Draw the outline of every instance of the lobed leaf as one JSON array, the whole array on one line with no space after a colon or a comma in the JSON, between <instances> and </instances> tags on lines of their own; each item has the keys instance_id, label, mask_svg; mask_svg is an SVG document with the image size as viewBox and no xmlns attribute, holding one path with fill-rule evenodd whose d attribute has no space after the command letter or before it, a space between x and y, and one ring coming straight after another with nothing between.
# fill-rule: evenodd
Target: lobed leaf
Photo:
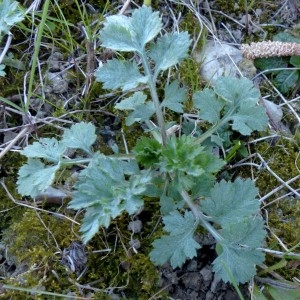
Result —
<instances>
[{"instance_id":1,"label":"lobed leaf","mask_svg":"<svg viewBox=\"0 0 300 300\"><path fill-rule=\"evenodd\" d=\"M78 182L74 185L73 199L69 204L69 208L76 209L81 209L85 207L86 211L83 224L80 230L83 235L83 241L86 243L91 239L101 226L108 227L111 221L125 211L132 215L144 204L141 196L146 190L147 185L151 181L152 175L146 172L137 174L128 178L124 175L132 172L134 167L132 163L122 162L116 159L111 159L97 153L89 165L89 166L80 173ZM124 166L128 164L130 166Z\"/></svg>"},{"instance_id":2,"label":"lobed leaf","mask_svg":"<svg viewBox=\"0 0 300 300\"><path fill-rule=\"evenodd\" d=\"M102 66L95 71L96 80L104 83L103 86L106 89L116 89L120 88L124 91L132 89L136 87L141 83L145 83L148 81L148 77L142 75L139 71L138 67L135 62L116 60L118 59L112 59Z\"/></svg>"},{"instance_id":3,"label":"lobed leaf","mask_svg":"<svg viewBox=\"0 0 300 300\"><path fill-rule=\"evenodd\" d=\"M200 110L199 113L199 117L202 119L211 123L217 123L221 118L221 112L225 105L224 100L218 98L214 91L210 89L206 88L202 91L197 91L193 96L193 100L194 106Z\"/></svg>"},{"instance_id":4,"label":"lobed leaf","mask_svg":"<svg viewBox=\"0 0 300 300\"><path fill-rule=\"evenodd\" d=\"M159 162L159 159L161 155L162 145L156 140L152 138L146 137L141 137L137 142L135 148L134 146L134 151L136 158L136 159L142 166L147 168L156 167Z\"/></svg>"},{"instance_id":5,"label":"lobed leaf","mask_svg":"<svg viewBox=\"0 0 300 300\"><path fill-rule=\"evenodd\" d=\"M0 36L4 34L7 34L12 26L16 23L21 22L24 18L24 13L20 10L18 6L18 2L9 0L2 0L0 4Z\"/></svg>"},{"instance_id":6,"label":"lobed leaf","mask_svg":"<svg viewBox=\"0 0 300 300\"><path fill-rule=\"evenodd\" d=\"M227 76L229 77L219 77L216 82L214 90L218 95L228 102L233 104L235 106L239 105L240 106L244 105L244 103L251 102L255 106L259 100L260 94L258 89L254 87L253 82L246 78L238 78Z\"/></svg>"},{"instance_id":7,"label":"lobed leaf","mask_svg":"<svg viewBox=\"0 0 300 300\"><path fill-rule=\"evenodd\" d=\"M18 187L18 192L23 196L30 196L34 198L47 189L51 185L54 180L56 171L59 169L59 165L48 167L43 164L39 159L35 159L29 158L27 164L23 165L19 170L17 183Z\"/></svg>"},{"instance_id":8,"label":"lobed leaf","mask_svg":"<svg viewBox=\"0 0 300 300\"><path fill-rule=\"evenodd\" d=\"M253 181L249 179L245 180L239 178L232 182L227 182L223 180L215 185L211 191L211 196L200 203L201 209L204 213L211 217L213 221L223 226L232 222L239 222L250 215L257 214L259 210L259 202L256 198L258 190L255 186Z\"/></svg>"},{"instance_id":9,"label":"lobed leaf","mask_svg":"<svg viewBox=\"0 0 300 300\"><path fill-rule=\"evenodd\" d=\"M130 18L123 15L117 15L113 16L108 16L104 24L104 28L100 31L100 37L102 44L102 46L111 49L119 51L135 51L137 50L136 46L132 40L130 29Z\"/></svg>"},{"instance_id":10,"label":"lobed leaf","mask_svg":"<svg viewBox=\"0 0 300 300\"><path fill-rule=\"evenodd\" d=\"M155 62L155 74L157 75L159 71L164 71L180 62L182 60L187 57L188 53L188 49L191 43L191 41L187 32L183 32L177 33L168 33L159 38L156 43L151 46L149 53L150 58Z\"/></svg>"},{"instance_id":11,"label":"lobed leaf","mask_svg":"<svg viewBox=\"0 0 300 300\"><path fill-rule=\"evenodd\" d=\"M146 6L142 6L141 8L134 11L132 15L130 26L133 41L134 41L135 45L138 45L137 50L141 53L144 49L145 45L157 36L162 29L162 22L158 12L152 12L151 7Z\"/></svg>"},{"instance_id":12,"label":"lobed leaf","mask_svg":"<svg viewBox=\"0 0 300 300\"><path fill-rule=\"evenodd\" d=\"M162 23L160 18L158 12L152 12L152 8L145 6L133 11L132 17L127 17L122 15L112 16L108 17L104 23L104 27L101 31L100 35L102 43L102 46L108 48L119 51L136 51L140 53L143 52L145 45L155 37L162 30Z\"/></svg>"},{"instance_id":13,"label":"lobed leaf","mask_svg":"<svg viewBox=\"0 0 300 300\"><path fill-rule=\"evenodd\" d=\"M151 116L155 113L155 110L154 103L149 101L145 103L146 99L147 99L146 95L141 92L136 92L130 97L126 98L119 103L114 106L118 109L123 110L132 110L132 111L128 116L126 119L126 125L129 126L136 122L142 121L149 120Z\"/></svg>"},{"instance_id":14,"label":"lobed leaf","mask_svg":"<svg viewBox=\"0 0 300 300\"><path fill-rule=\"evenodd\" d=\"M213 263L213 270L219 278L226 282L232 282L244 283L249 281L256 274L256 270L255 266L261 264L264 260L264 255L262 251L257 248L264 246L263 245L263 241L265 237L266 233L263 229L264 223L261 217L257 216L258 217L250 217L238 222L233 222L224 226L220 233L224 239L221 244L222 252L215 260Z\"/></svg>"},{"instance_id":15,"label":"lobed leaf","mask_svg":"<svg viewBox=\"0 0 300 300\"><path fill-rule=\"evenodd\" d=\"M186 101L186 89L182 88L179 87L179 82L176 80L170 84L165 86L164 91L164 99L162 103L161 104L162 107L166 107L171 110L179 113L183 113L183 107L182 102Z\"/></svg>"},{"instance_id":16,"label":"lobed leaf","mask_svg":"<svg viewBox=\"0 0 300 300\"><path fill-rule=\"evenodd\" d=\"M224 162L216 157L209 151L202 147L195 144L195 138L188 136L183 135L178 138L173 136L167 141L167 145L162 149L162 155L160 165L161 170L167 172L182 172L196 177L201 175L204 173L213 173L219 171L224 164Z\"/></svg>"},{"instance_id":17,"label":"lobed leaf","mask_svg":"<svg viewBox=\"0 0 300 300\"><path fill-rule=\"evenodd\" d=\"M197 224L191 212L185 210L185 214L183 217L178 211L174 211L162 219L165 225L164 229L171 234L167 236L163 236L153 242L154 249L150 253L150 258L152 262L157 265L161 265L170 260L171 264L173 268L180 267L185 262L187 258L192 258L197 255L196 250L202 247L193 239L193 235Z\"/></svg>"},{"instance_id":18,"label":"lobed leaf","mask_svg":"<svg viewBox=\"0 0 300 300\"><path fill-rule=\"evenodd\" d=\"M268 122L267 116L265 110L262 106L253 106L250 102L246 102L241 105L241 106L237 113L227 118L232 120L232 128L237 131L241 133L243 135L250 135L253 131L257 130L260 131L264 130L267 126Z\"/></svg>"},{"instance_id":19,"label":"lobed leaf","mask_svg":"<svg viewBox=\"0 0 300 300\"><path fill-rule=\"evenodd\" d=\"M268 124L268 119L264 107L257 105L260 95L258 89L254 88L253 83L246 78L219 77L216 82L214 89L206 89L200 92L196 92L193 96L194 105L199 109L199 117L215 125L223 125L232 121L232 128L244 135L249 135L256 130L264 130ZM222 140L217 143L222 145Z\"/></svg>"},{"instance_id":20,"label":"lobed leaf","mask_svg":"<svg viewBox=\"0 0 300 300\"><path fill-rule=\"evenodd\" d=\"M53 162L58 163L60 160L63 154L67 148L64 144L58 141L54 138L42 138L37 142L35 142L31 145L26 146L20 153L30 158L43 158L51 162Z\"/></svg>"},{"instance_id":21,"label":"lobed leaf","mask_svg":"<svg viewBox=\"0 0 300 300\"><path fill-rule=\"evenodd\" d=\"M91 147L96 140L97 137L95 133L95 126L91 123L87 123L81 122L74 125L72 125L70 129L66 129L63 134L63 137L62 142L65 146L69 148L80 149L88 153L92 152L91 151Z\"/></svg>"}]
</instances>

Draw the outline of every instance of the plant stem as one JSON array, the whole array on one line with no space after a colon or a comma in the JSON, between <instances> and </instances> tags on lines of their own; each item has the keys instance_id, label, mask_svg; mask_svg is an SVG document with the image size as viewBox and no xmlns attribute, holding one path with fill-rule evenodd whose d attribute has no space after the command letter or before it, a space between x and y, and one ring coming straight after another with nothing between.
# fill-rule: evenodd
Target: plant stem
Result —
<instances>
[{"instance_id":1,"label":"plant stem","mask_svg":"<svg viewBox=\"0 0 300 300\"><path fill-rule=\"evenodd\" d=\"M236 109L236 106L235 106L231 108L222 119L210 128L205 132L198 138L197 138L195 142L200 144L208 138L221 127L230 121L230 118L232 114L233 114Z\"/></svg>"},{"instance_id":2,"label":"plant stem","mask_svg":"<svg viewBox=\"0 0 300 300\"><path fill-rule=\"evenodd\" d=\"M159 99L158 97L156 88L153 74L151 72L149 64L147 58L146 53L143 51L140 55L143 65L145 73L145 75L149 77L148 82L149 89L151 94L151 97L154 103L156 112L157 121L161 132L162 140L162 144L166 146L166 136L167 138L165 127L165 123L163 115L161 108Z\"/></svg>"},{"instance_id":3,"label":"plant stem","mask_svg":"<svg viewBox=\"0 0 300 300\"><path fill-rule=\"evenodd\" d=\"M191 210L196 220L201 222L203 226L206 229L211 233L217 242L220 242L224 239L206 219L207 218L192 201L190 197L186 191L182 191L181 194L181 195Z\"/></svg>"}]
</instances>

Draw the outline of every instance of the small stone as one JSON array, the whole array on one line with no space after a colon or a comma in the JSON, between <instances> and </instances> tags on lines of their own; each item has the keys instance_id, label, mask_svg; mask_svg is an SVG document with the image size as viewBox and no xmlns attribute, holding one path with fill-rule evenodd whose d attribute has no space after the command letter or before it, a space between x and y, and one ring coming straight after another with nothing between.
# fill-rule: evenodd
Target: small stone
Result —
<instances>
[{"instance_id":1,"label":"small stone","mask_svg":"<svg viewBox=\"0 0 300 300\"><path fill-rule=\"evenodd\" d=\"M256 72L253 62L252 62L251 68L247 67L247 74L243 74L243 70L240 69L240 65L243 66L243 61L245 60L240 50L230 45L213 41L208 41L204 48L200 53L196 53L196 60L201 64L200 69L200 75L208 82L214 85L218 77L223 76L241 77L242 76L250 77L253 76L253 71ZM250 73L248 69L252 69Z\"/></svg>"}]
</instances>

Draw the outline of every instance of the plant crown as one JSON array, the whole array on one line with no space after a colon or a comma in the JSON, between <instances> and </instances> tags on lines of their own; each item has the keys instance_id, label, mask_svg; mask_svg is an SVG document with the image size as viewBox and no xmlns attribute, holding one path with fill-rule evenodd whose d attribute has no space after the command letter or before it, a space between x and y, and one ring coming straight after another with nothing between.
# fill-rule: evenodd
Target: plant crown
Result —
<instances>
[{"instance_id":1,"label":"plant crown","mask_svg":"<svg viewBox=\"0 0 300 300\"><path fill-rule=\"evenodd\" d=\"M217 276L226 282L248 282L256 273L255 265L260 264L264 261L264 254L259 248L263 246L265 236L264 223L260 215L259 202L256 197L258 192L252 180L238 178L232 182L223 180L217 182L216 175L225 164L223 160L214 154L210 145L214 140L220 147L224 141L219 137L230 128L243 135L249 135L256 130L263 130L267 125L267 119L264 108L258 105L259 92L247 78L220 77L214 87L196 92L193 96L193 102L200 118L211 125L208 130L196 136L189 134L179 136L169 135L165 121L165 111L183 113L184 103L187 99L186 91L176 79L164 86L162 100L158 95L157 82L162 73L186 58L191 41L187 32L160 34L162 29L162 21L158 13L152 11L150 7L143 6L133 12L131 17L120 15L107 17L100 35L102 46L117 51L134 52L138 59L130 60L112 59L98 68L95 73L96 80L103 83L105 89L120 89L127 92L131 95L116 104L116 108L128 112L125 125L129 126L136 122L145 122L154 137L145 136L139 139L133 150L133 155L105 156L98 151L94 152L92 146L96 140L95 128L94 124L81 122L65 130L60 140L53 138L43 138L26 147L21 153L27 157L29 161L19 170L18 189L20 195L36 197L54 182L56 173L67 166L78 164L86 166L80 173L72 194L72 199L68 206L74 210L85 209L85 214L81 228L83 242L87 243L99 230L100 226L108 227L113 219L125 212L135 214L143 205L145 196L159 198L165 234L153 242L153 249L150 254L150 258L154 264L161 265L169 261L173 268L180 267L189 258L195 257L201 245L195 238L196 231L201 226L211 233L217 242L218 256L213 263L213 269ZM67 149L80 150L76 158L66 157ZM150 122L155 114L157 127ZM135 91L131 91L141 86L148 88Z\"/></svg>"}]
</instances>

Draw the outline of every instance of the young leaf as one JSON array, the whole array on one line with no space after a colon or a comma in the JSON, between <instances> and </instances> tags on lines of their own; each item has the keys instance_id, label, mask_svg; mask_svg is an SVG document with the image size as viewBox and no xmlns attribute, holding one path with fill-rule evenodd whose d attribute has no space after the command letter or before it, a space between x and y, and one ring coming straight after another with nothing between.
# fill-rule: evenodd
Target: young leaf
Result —
<instances>
[{"instance_id":1,"label":"young leaf","mask_svg":"<svg viewBox=\"0 0 300 300\"><path fill-rule=\"evenodd\" d=\"M152 138L146 137L141 137L137 142L135 147L134 148L134 152L136 156L136 160L144 167L148 168L155 167L159 163L159 159L161 155L162 146L159 142Z\"/></svg>"},{"instance_id":2,"label":"young leaf","mask_svg":"<svg viewBox=\"0 0 300 300\"><path fill-rule=\"evenodd\" d=\"M18 173L18 179L17 183L18 187L18 192L23 196L30 196L34 198L39 194L47 189L51 185L54 180L56 171L59 169L59 165L52 166L47 168L39 159L33 159L29 158L27 164L23 165L20 169Z\"/></svg>"},{"instance_id":3,"label":"young leaf","mask_svg":"<svg viewBox=\"0 0 300 300\"><path fill-rule=\"evenodd\" d=\"M26 146L20 153L30 158L43 158L51 162L53 162L58 163L66 149L66 146L62 143L58 141L54 138L42 138L37 142L35 142L31 145Z\"/></svg>"},{"instance_id":4,"label":"young leaf","mask_svg":"<svg viewBox=\"0 0 300 300\"><path fill-rule=\"evenodd\" d=\"M172 33L166 34L159 38L156 43L152 45L149 54L150 58L155 62L155 73L156 77L159 71L164 71L171 67L175 65L182 60L187 57L188 53L188 49L191 43L191 41L187 32L182 32L178 33Z\"/></svg>"},{"instance_id":5,"label":"young leaf","mask_svg":"<svg viewBox=\"0 0 300 300\"><path fill-rule=\"evenodd\" d=\"M213 154L201 147L195 144L195 138L188 136L184 135L178 138L173 136L167 141L167 145L162 150L162 155L160 165L161 170L165 172L182 172L196 177L201 175L204 173L213 173L218 171L224 164L224 162L213 155Z\"/></svg>"},{"instance_id":6,"label":"young leaf","mask_svg":"<svg viewBox=\"0 0 300 300\"><path fill-rule=\"evenodd\" d=\"M153 102L149 102L145 103L146 99L147 99L146 95L141 92L137 92L132 95L132 96L127 98L123 100L115 106L117 109L124 110L132 110L132 111L128 116L126 119L126 125L129 126L136 122L147 120L155 113L155 108Z\"/></svg>"},{"instance_id":7,"label":"young leaf","mask_svg":"<svg viewBox=\"0 0 300 300\"><path fill-rule=\"evenodd\" d=\"M193 100L194 106L200 110L199 115L200 118L213 124L219 121L221 116L220 115L221 112L225 104L223 99L218 99L216 95L213 91L213 90L207 88L202 91L200 91L196 92L193 96Z\"/></svg>"},{"instance_id":8,"label":"young leaf","mask_svg":"<svg viewBox=\"0 0 300 300\"><path fill-rule=\"evenodd\" d=\"M152 262L157 265L161 265L170 260L171 264L173 268L180 267L185 262L187 258L193 258L196 254L197 249L202 247L193 239L193 235L197 224L191 212L186 211L183 217L178 211L174 211L162 219L165 225L164 229L171 234L168 236L163 236L153 242L154 249L150 253L150 258Z\"/></svg>"},{"instance_id":9,"label":"young leaf","mask_svg":"<svg viewBox=\"0 0 300 300\"><path fill-rule=\"evenodd\" d=\"M95 142L97 137L95 133L95 126L91 123L87 123L81 122L74 125L72 125L70 129L66 129L64 132L62 142L65 146L69 148L80 149L88 153L90 153L92 144Z\"/></svg>"},{"instance_id":10,"label":"young leaf","mask_svg":"<svg viewBox=\"0 0 300 300\"><path fill-rule=\"evenodd\" d=\"M104 83L103 87L106 89L116 89L120 88L124 91L132 89L136 87L141 83L146 83L149 77L144 76L140 73L136 63L128 61L121 61L116 59L112 59L105 64L101 67L96 70L95 74L96 80Z\"/></svg>"},{"instance_id":11,"label":"young leaf","mask_svg":"<svg viewBox=\"0 0 300 300\"><path fill-rule=\"evenodd\" d=\"M220 233L224 239L221 244L222 252L215 260L213 263L213 270L219 278L226 282L233 282L232 278L235 282L244 283L250 280L256 273L255 265L261 264L264 260L264 255L262 251L257 249L258 247L262 247L266 233L263 229L264 223L261 217L250 217L238 222L229 224L223 227Z\"/></svg>"},{"instance_id":12,"label":"young leaf","mask_svg":"<svg viewBox=\"0 0 300 300\"><path fill-rule=\"evenodd\" d=\"M128 180L125 176L125 172L132 170L132 166L124 168L126 163L97 154L96 154L89 166L80 173L78 182L75 184L72 201L69 204L69 208L78 209L87 208L85 215L83 224L80 230L83 234L83 240L85 244L98 231L100 226L108 227L112 219L118 216L125 210L130 214L134 213L143 205L143 201L141 195L146 189L147 184L151 179L151 173L142 173L132 176Z\"/></svg>"},{"instance_id":13,"label":"young leaf","mask_svg":"<svg viewBox=\"0 0 300 300\"><path fill-rule=\"evenodd\" d=\"M182 88L179 87L179 84L177 80L174 80L170 85L166 85L164 89L164 92L165 96L163 101L161 104L162 107L166 107L171 110L179 113L183 113L182 102L186 101L186 89Z\"/></svg>"},{"instance_id":14,"label":"young leaf","mask_svg":"<svg viewBox=\"0 0 300 300\"><path fill-rule=\"evenodd\" d=\"M201 210L210 217L212 217L212 220L222 226L227 224L231 222L238 222L245 217L258 213L259 209L259 202L256 198L258 190L255 186L253 181L248 179L244 180L239 178L232 182L227 182L223 180L219 183L217 183L211 191L211 197L205 200L201 201Z\"/></svg>"}]
</instances>

